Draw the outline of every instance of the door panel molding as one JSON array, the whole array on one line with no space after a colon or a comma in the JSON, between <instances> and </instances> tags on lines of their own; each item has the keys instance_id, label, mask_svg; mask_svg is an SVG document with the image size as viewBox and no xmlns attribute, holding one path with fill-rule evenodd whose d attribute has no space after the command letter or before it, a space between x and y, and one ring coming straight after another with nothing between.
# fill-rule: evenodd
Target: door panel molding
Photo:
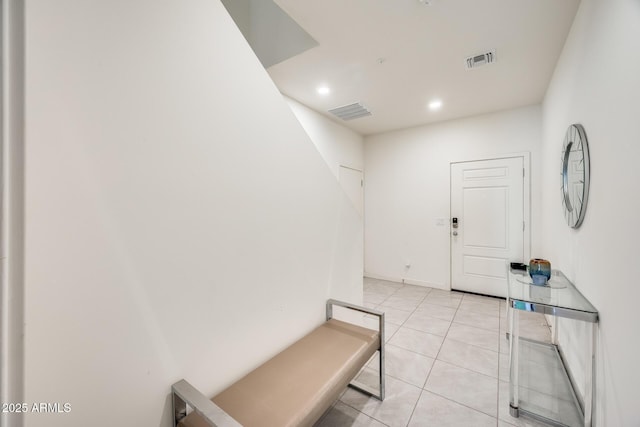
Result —
<instances>
[{"instance_id":1,"label":"door panel molding","mask_svg":"<svg viewBox=\"0 0 640 427\"><path fill-rule=\"evenodd\" d=\"M463 174L463 178L465 181L470 180L481 180L485 179L498 178L507 176L508 172L508 168L477 168L479 169L466 170ZM491 174L494 170L497 173ZM502 172L498 174L497 172Z\"/></svg>"}]
</instances>

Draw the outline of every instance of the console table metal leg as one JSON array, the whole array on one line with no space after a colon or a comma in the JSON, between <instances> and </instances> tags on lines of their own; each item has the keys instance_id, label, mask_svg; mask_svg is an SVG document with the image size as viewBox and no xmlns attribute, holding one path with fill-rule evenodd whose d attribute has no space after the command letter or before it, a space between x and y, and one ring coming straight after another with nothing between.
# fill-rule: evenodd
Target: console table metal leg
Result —
<instances>
[{"instance_id":1,"label":"console table metal leg","mask_svg":"<svg viewBox=\"0 0 640 427\"><path fill-rule=\"evenodd\" d=\"M510 372L510 414L515 417L519 416L519 343L519 315L518 311L509 306L509 336Z\"/></svg>"},{"instance_id":2,"label":"console table metal leg","mask_svg":"<svg viewBox=\"0 0 640 427\"><path fill-rule=\"evenodd\" d=\"M594 369L595 348L596 338L596 330L595 323L587 322L588 326L590 329L587 334L588 336L588 342L587 342L589 354L586 361L585 368L585 377L584 414L584 427L591 427L592 423L592 404L595 374Z\"/></svg>"}]
</instances>

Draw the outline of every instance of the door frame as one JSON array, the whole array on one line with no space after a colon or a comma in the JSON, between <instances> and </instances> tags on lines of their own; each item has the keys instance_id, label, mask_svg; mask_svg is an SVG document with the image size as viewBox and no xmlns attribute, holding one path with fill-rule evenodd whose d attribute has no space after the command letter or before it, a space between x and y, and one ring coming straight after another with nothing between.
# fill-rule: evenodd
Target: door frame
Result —
<instances>
[{"instance_id":1,"label":"door frame","mask_svg":"<svg viewBox=\"0 0 640 427\"><path fill-rule=\"evenodd\" d=\"M340 186L341 185L342 185L340 181L341 177L340 172L341 174L341 168L344 168L353 171L358 172L362 175L361 179L362 197L362 214L363 224L364 222L364 171L360 169L340 163L338 166L338 171L337 180Z\"/></svg>"},{"instance_id":2,"label":"door frame","mask_svg":"<svg viewBox=\"0 0 640 427\"><path fill-rule=\"evenodd\" d=\"M524 175L523 180L523 220L524 224L523 239L523 253L524 261L530 259L531 255L531 152L518 152L514 153L480 158L468 158L449 161L449 194L448 213L449 237L448 242L449 248L448 269L449 273L447 278L449 291L452 289L452 268L453 262L452 258L451 227L451 205L452 197L451 168L453 164L492 160L500 160L521 157L523 160Z\"/></svg>"}]
</instances>

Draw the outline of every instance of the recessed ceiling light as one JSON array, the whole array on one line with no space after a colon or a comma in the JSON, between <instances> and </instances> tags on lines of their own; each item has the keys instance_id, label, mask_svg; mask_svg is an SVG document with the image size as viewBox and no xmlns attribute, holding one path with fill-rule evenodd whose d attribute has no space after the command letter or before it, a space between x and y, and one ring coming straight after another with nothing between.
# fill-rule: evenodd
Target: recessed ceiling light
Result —
<instances>
[{"instance_id":1,"label":"recessed ceiling light","mask_svg":"<svg viewBox=\"0 0 640 427\"><path fill-rule=\"evenodd\" d=\"M318 87L317 90L318 94L323 95L328 95L330 92L330 88L326 86L320 86L322 87Z\"/></svg>"},{"instance_id":2,"label":"recessed ceiling light","mask_svg":"<svg viewBox=\"0 0 640 427\"><path fill-rule=\"evenodd\" d=\"M442 107L442 101L440 100L432 100L428 105L429 109L433 111L438 110Z\"/></svg>"}]
</instances>

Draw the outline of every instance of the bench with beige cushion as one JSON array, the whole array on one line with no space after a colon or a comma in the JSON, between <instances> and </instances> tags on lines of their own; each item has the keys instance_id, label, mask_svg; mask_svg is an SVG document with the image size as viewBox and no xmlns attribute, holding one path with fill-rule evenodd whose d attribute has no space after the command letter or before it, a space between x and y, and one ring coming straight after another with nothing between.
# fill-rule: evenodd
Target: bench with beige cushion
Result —
<instances>
[{"instance_id":1,"label":"bench with beige cushion","mask_svg":"<svg viewBox=\"0 0 640 427\"><path fill-rule=\"evenodd\" d=\"M327 321L308 334L209 400L183 379L172 386L175 427L237 426L253 427L312 426L337 399L348 385L379 399L384 400L384 313L347 303L329 299L327 303ZM377 316L379 320L377 331L341 321L333 318L333 305L343 307ZM380 351L379 386L378 391L352 381L376 351ZM187 416L187 407L194 408Z\"/></svg>"}]
</instances>

